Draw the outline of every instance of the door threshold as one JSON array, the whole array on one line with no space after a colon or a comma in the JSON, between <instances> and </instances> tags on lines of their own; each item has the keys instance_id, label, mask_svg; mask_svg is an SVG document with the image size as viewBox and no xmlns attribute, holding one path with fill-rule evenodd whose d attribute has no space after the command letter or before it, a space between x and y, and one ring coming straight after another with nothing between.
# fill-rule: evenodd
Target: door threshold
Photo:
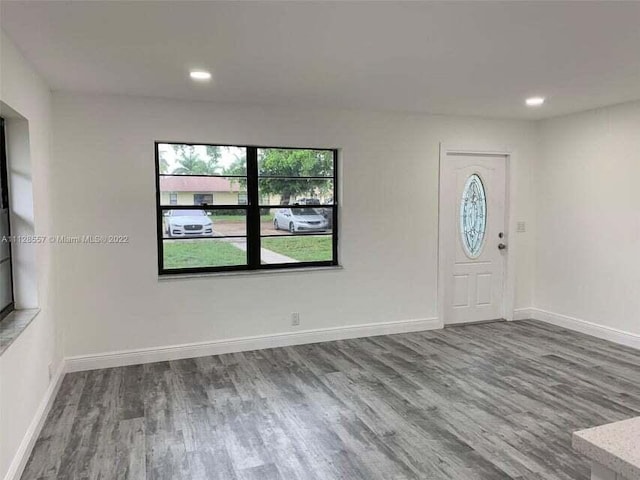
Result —
<instances>
[{"instance_id":1,"label":"door threshold","mask_svg":"<svg viewBox=\"0 0 640 480\"><path fill-rule=\"evenodd\" d=\"M451 324L446 324L445 323L444 328L448 328L461 326L482 325L480 324L498 323L505 322L508 320L501 318L500 319L496 319L484 320L468 322L463 322Z\"/></svg>"}]
</instances>

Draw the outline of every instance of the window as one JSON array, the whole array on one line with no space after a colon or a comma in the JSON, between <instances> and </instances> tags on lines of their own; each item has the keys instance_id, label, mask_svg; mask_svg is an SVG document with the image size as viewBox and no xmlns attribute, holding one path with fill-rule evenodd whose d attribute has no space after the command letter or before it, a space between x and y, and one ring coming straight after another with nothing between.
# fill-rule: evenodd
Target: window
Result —
<instances>
[{"instance_id":1,"label":"window","mask_svg":"<svg viewBox=\"0 0 640 480\"><path fill-rule=\"evenodd\" d=\"M487 209L484 186L480 178L477 174L472 174L467 180L463 189L460 210L460 230L462 243L466 254L471 258L476 258L480 255L484 240L486 225L486 211Z\"/></svg>"},{"instance_id":2,"label":"window","mask_svg":"<svg viewBox=\"0 0 640 480\"><path fill-rule=\"evenodd\" d=\"M4 124L4 119L0 118L0 240L0 320L13 310L14 305L12 275L12 260L10 238L10 211L9 206L8 173L6 146Z\"/></svg>"},{"instance_id":3,"label":"window","mask_svg":"<svg viewBox=\"0 0 640 480\"><path fill-rule=\"evenodd\" d=\"M194 194L194 205L209 205L213 204L213 194Z\"/></svg>"},{"instance_id":4,"label":"window","mask_svg":"<svg viewBox=\"0 0 640 480\"><path fill-rule=\"evenodd\" d=\"M169 201L170 205L177 205L178 203L178 197L177 193L169 193Z\"/></svg>"},{"instance_id":5,"label":"window","mask_svg":"<svg viewBox=\"0 0 640 480\"><path fill-rule=\"evenodd\" d=\"M337 208L337 151L333 149L284 148L156 142L158 249L159 274L168 274L323 266L338 265ZM191 206L172 203L169 192L191 194L194 200Z\"/></svg>"},{"instance_id":6,"label":"window","mask_svg":"<svg viewBox=\"0 0 640 480\"><path fill-rule=\"evenodd\" d=\"M241 205L247 205L248 203L248 197L247 192L242 192L238 193L238 204ZM268 203L268 196L264 195L261 195L259 199L259 203L260 205L264 205Z\"/></svg>"}]
</instances>

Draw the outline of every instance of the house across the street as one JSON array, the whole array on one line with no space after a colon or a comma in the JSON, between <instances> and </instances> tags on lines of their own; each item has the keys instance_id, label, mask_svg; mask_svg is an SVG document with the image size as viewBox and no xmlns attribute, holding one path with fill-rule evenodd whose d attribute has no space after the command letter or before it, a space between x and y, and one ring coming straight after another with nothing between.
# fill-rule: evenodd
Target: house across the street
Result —
<instances>
[{"instance_id":1,"label":"house across the street","mask_svg":"<svg viewBox=\"0 0 640 480\"><path fill-rule=\"evenodd\" d=\"M161 203L164 205L216 205L231 204L246 205L247 201L247 196L246 191L240 182L234 182L226 178L218 177L209 177L185 176L160 176Z\"/></svg>"}]
</instances>

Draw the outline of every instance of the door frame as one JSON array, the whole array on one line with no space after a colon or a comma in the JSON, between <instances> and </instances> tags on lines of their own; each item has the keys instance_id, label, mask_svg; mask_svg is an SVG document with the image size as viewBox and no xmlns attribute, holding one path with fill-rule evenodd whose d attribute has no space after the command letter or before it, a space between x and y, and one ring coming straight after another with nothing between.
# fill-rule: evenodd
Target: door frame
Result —
<instances>
[{"instance_id":1,"label":"door frame","mask_svg":"<svg viewBox=\"0 0 640 480\"><path fill-rule=\"evenodd\" d=\"M508 248L506 252L503 276L503 293L502 318L508 321L514 320L515 300L515 255L516 249L515 234L516 228L512 205L513 178L512 171L513 152L509 150L489 150L462 148L454 148L440 142L438 178L438 256L437 297L437 315L440 325L446 326L444 302L445 302L445 278L446 266L444 260L444 219L442 214L443 202L443 191L441 187L443 164L449 156L459 155L489 157L505 157L505 231Z\"/></svg>"}]
</instances>

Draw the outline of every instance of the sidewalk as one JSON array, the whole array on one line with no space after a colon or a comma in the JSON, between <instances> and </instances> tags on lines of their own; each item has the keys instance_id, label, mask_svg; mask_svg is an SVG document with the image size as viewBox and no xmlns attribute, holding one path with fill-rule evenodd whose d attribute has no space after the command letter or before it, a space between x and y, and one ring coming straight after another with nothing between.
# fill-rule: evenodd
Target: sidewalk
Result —
<instances>
[{"instance_id":1,"label":"sidewalk","mask_svg":"<svg viewBox=\"0 0 640 480\"><path fill-rule=\"evenodd\" d=\"M280 254L264 248L261 248L261 257L262 263L267 264L293 263L297 263L299 261L292 258ZM237 238L233 238L229 239L223 239L243 251L246 251L246 240Z\"/></svg>"}]
</instances>

